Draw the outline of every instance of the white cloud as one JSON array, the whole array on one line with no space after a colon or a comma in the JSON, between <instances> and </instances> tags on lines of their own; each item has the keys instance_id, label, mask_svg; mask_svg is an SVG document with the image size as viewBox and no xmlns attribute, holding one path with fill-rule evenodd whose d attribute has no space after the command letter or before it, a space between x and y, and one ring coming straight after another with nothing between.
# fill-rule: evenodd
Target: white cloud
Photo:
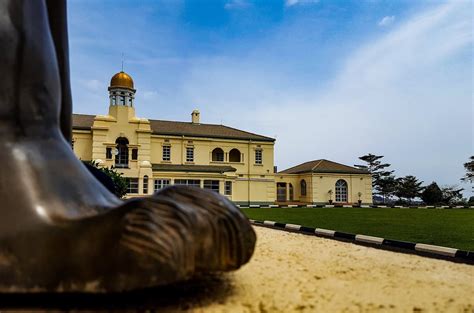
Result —
<instances>
[{"instance_id":1,"label":"white cloud","mask_svg":"<svg viewBox=\"0 0 474 313\"><path fill-rule=\"evenodd\" d=\"M155 91L143 91L142 96L144 100L156 100L158 95L159 94Z\"/></svg>"},{"instance_id":2,"label":"white cloud","mask_svg":"<svg viewBox=\"0 0 474 313\"><path fill-rule=\"evenodd\" d=\"M100 90L103 86L103 82L100 81L96 79L91 79L89 80L84 80L83 83L84 86L91 91L96 91Z\"/></svg>"},{"instance_id":3,"label":"white cloud","mask_svg":"<svg viewBox=\"0 0 474 313\"><path fill-rule=\"evenodd\" d=\"M386 16L381 19L378 23L379 26L383 26L382 27L391 25L395 20L395 16L391 15L393 16Z\"/></svg>"},{"instance_id":4,"label":"white cloud","mask_svg":"<svg viewBox=\"0 0 474 313\"><path fill-rule=\"evenodd\" d=\"M231 0L224 5L224 8L228 10L241 9L249 7L250 5L247 1L243 0Z\"/></svg>"},{"instance_id":5,"label":"white cloud","mask_svg":"<svg viewBox=\"0 0 474 313\"><path fill-rule=\"evenodd\" d=\"M398 176L414 174L427 183L434 180L441 184L457 184L464 173L462 165L472 153L473 142L472 131L472 91L471 56L472 38L470 4L466 2L450 2L417 14L371 42L366 42L347 57L340 71L322 93L309 89L297 90L285 87L284 73L280 73L277 66L273 70L261 69L264 59L254 60L209 59L193 65L183 91L189 102L207 104L200 107L210 121L220 121L231 126L276 137L275 164L281 169L312 159L326 158L352 165L358 162L357 157L369 152L384 154L387 162L391 163Z\"/></svg>"},{"instance_id":6,"label":"white cloud","mask_svg":"<svg viewBox=\"0 0 474 313\"><path fill-rule=\"evenodd\" d=\"M289 7L297 5L301 5L314 4L319 2L319 0L286 0L285 3L285 5Z\"/></svg>"}]
</instances>

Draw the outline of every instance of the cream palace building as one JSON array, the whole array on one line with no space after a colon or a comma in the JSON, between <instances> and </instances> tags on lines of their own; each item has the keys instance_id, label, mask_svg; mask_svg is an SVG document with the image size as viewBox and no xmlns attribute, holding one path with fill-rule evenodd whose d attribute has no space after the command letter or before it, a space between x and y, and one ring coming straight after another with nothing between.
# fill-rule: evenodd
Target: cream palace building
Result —
<instances>
[{"instance_id":1,"label":"cream palace building","mask_svg":"<svg viewBox=\"0 0 474 313\"><path fill-rule=\"evenodd\" d=\"M149 195L160 189L173 184L197 186L219 192L238 204L272 204L276 202L324 204L331 202L338 204L372 203L372 179L370 174L363 170L326 160L310 161L280 172L275 173L274 160L274 149L275 139L222 125L206 124L200 123L200 111L194 110L191 114L191 122L182 122L146 119L135 116L135 90L132 78L123 71L112 76L109 88L109 111L107 115L93 115L73 114L73 148L75 153L81 160L90 161L95 160L100 166L114 167L126 177L128 185L127 197Z\"/></svg>"}]
</instances>

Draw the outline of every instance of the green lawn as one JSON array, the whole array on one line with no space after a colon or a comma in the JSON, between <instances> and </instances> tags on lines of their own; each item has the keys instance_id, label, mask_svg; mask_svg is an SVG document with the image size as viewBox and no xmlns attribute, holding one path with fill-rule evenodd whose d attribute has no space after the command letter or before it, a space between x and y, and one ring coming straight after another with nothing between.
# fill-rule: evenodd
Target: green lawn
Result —
<instances>
[{"instance_id":1,"label":"green lawn","mask_svg":"<svg viewBox=\"0 0 474 313\"><path fill-rule=\"evenodd\" d=\"M470 209L420 209L412 208L408 209L392 208L243 208L244 213L251 219L260 220L268 220L280 222L297 224L310 227L316 227L357 234L371 235L391 239L451 247L465 250L474 251L474 210Z\"/></svg>"}]
</instances>

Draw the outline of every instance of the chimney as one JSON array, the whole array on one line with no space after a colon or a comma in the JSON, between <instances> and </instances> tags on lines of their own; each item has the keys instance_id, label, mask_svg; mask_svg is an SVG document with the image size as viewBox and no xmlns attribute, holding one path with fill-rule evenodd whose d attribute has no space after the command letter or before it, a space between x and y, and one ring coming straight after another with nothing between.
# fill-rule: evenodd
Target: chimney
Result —
<instances>
[{"instance_id":1,"label":"chimney","mask_svg":"<svg viewBox=\"0 0 474 313\"><path fill-rule=\"evenodd\" d=\"M196 109L197 110L193 110L192 114L191 112L192 119L192 123L195 124L199 124L200 122L200 112Z\"/></svg>"}]
</instances>

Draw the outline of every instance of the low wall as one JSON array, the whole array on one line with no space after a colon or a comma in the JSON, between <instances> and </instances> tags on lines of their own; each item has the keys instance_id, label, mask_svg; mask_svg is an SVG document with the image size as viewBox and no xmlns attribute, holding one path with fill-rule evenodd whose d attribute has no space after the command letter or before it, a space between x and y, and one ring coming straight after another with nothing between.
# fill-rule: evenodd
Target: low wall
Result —
<instances>
[{"instance_id":1,"label":"low wall","mask_svg":"<svg viewBox=\"0 0 474 313\"><path fill-rule=\"evenodd\" d=\"M306 205L298 204L299 205L293 204L284 205L278 204L267 204L251 203L250 206L246 203L240 203L236 202L236 206L243 208L297 208L344 208L342 207L351 208L395 208L408 209L412 208L423 209L454 209L452 208L461 209L459 208L468 209L474 209L474 206L463 205L453 206L408 206L386 205L358 205L339 205L317 204L311 204Z\"/></svg>"}]
</instances>

